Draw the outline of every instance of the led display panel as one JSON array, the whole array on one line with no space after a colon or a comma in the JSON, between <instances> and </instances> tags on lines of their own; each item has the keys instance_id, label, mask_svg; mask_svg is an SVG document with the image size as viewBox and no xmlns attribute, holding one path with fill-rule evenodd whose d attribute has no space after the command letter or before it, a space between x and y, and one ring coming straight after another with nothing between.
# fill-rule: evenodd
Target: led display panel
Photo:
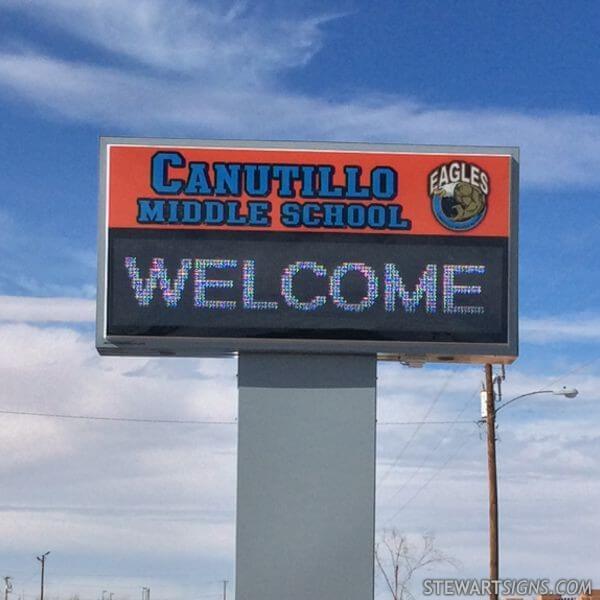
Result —
<instances>
[{"instance_id":1,"label":"led display panel","mask_svg":"<svg viewBox=\"0 0 600 600\"><path fill-rule=\"evenodd\" d=\"M346 144L299 144L165 140L103 139L101 153L100 230L97 347L103 354L215 356L242 351L276 351L373 353L410 362L443 360L511 362L517 356L516 251L517 153L516 149L411 147Z\"/></svg>"}]
</instances>

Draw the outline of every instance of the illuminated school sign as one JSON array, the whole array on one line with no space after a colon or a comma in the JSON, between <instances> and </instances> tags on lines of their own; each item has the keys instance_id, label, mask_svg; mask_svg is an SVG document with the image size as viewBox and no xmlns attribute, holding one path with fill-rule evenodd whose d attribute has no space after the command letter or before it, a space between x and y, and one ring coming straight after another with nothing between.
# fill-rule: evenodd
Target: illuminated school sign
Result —
<instances>
[{"instance_id":1,"label":"illuminated school sign","mask_svg":"<svg viewBox=\"0 0 600 600\"><path fill-rule=\"evenodd\" d=\"M150 355L222 355L242 350L366 353L406 360L511 361L517 355L516 262L517 153L515 149L342 144L311 144L124 139L103 139L101 161L98 350L107 354Z\"/></svg>"}]
</instances>

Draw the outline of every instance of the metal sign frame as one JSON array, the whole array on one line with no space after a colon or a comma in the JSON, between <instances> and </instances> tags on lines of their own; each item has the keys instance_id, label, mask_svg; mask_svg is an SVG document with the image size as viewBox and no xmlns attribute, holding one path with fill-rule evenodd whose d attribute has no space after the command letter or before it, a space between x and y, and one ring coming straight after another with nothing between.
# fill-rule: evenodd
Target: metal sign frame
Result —
<instances>
[{"instance_id":1,"label":"metal sign frame","mask_svg":"<svg viewBox=\"0 0 600 600\"><path fill-rule=\"evenodd\" d=\"M468 363L511 363L518 355L518 212L519 190L519 149L515 147L449 146L318 142L294 142L182 139L101 137L100 142L98 268L96 347L102 355L157 356L229 356L244 351L269 352L375 354L382 360L398 360L414 363L449 361ZM486 156L501 156L510 158L510 202L508 256L508 286L507 343L437 342L424 342L314 339L258 338L194 338L170 336L107 336L108 237L108 155L111 146L132 146L170 148L201 148L336 151L362 153L381 153Z\"/></svg>"}]
</instances>

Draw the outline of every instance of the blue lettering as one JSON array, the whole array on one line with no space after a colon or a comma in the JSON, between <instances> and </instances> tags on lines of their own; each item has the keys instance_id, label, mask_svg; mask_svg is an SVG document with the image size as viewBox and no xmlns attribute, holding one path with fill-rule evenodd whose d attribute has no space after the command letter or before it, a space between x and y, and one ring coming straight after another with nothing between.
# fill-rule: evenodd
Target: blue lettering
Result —
<instances>
[{"instance_id":1,"label":"blue lettering","mask_svg":"<svg viewBox=\"0 0 600 600\"><path fill-rule=\"evenodd\" d=\"M378 204L373 204L368 207L367 212L367 221L370 228L379 229L384 228L386 223L387 217L386 206Z\"/></svg>"},{"instance_id":2,"label":"blue lettering","mask_svg":"<svg viewBox=\"0 0 600 600\"><path fill-rule=\"evenodd\" d=\"M215 195L225 195L240 196L241 192L241 166L238 164L222 163L213 163L215 186Z\"/></svg>"},{"instance_id":3,"label":"blue lettering","mask_svg":"<svg viewBox=\"0 0 600 600\"><path fill-rule=\"evenodd\" d=\"M373 194L375 198L383 200L389 200L395 198L397 195L397 174L395 170L389 167L376 167L371 174L371 185Z\"/></svg>"},{"instance_id":4,"label":"blue lettering","mask_svg":"<svg viewBox=\"0 0 600 600\"><path fill-rule=\"evenodd\" d=\"M240 212L241 202L231 201L225 203L227 210L227 215L226 224L231 226L232 225L245 225L247 222L247 218L241 215Z\"/></svg>"},{"instance_id":5,"label":"blue lettering","mask_svg":"<svg viewBox=\"0 0 600 600\"><path fill-rule=\"evenodd\" d=\"M390 229L397 229L410 230L412 226L412 222L409 220L401 218L401 214L403 209L403 206L394 204L387 207L389 212L390 219L389 226Z\"/></svg>"},{"instance_id":6,"label":"blue lettering","mask_svg":"<svg viewBox=\"0 0 600 600\"><path fill-rule=\"evenodd\" d=\"M281 165L275 165L272 170L273 177L279 179L279 189L278 193L279 197L284 197L288 198L295 197L295 190L293 185L293 181L299 178L299 166Z\"/></svg>"},{"instance_id":7,"label":"blue lettering","mask_svg":"<svg viewBox=\"0 0 600 600\"><path fill-rule=\"evenodd\" d=\"M288 202L281 205L281 214L280 218L281 222L284 226L293 227L297 227L300 225L301 205L296 202Z\"/></svg>"},{"instance_id":8,"label":"blue lettering","mask_svg":"<svg viewBox=\"0 0 600 600\"><path fill-rule=\"evenodd\" d=\"M361 168L356 166L348 166L343 168L346 174L347 184L346 197L353 199L364 199L370 197L370 189L360 185Z\"/></svg>"},{"instance_id":9,"label":"blue lettering","mask_svg":"<svg viewBox=\"0 0 600 600\"><path fill-rule=\"evenodd\" d=\"M182 219L182 223L190 224L199 223L202 217L202 206L200 202L193 200L187 201L182 201L183 210Z\"/></svg>"},{"instance_id":10,"label":"blue lettering","mask_svg":"<svg viewBox=\"0 0 600 600\"><path fill-rule=\"evenodd\" d=\"M158 152L152 157L151 170L151 186L157 194L179 194L184 184L183 180L168 178L168 167L180 168L185 166L185 159L179 152Z\"/></svg>"},{"instance_id":11,"label":"blue lettering","mask_svg":"<svg viewBox=\"0 0 600 600\"><path fill-rule=\"evenodd\" d=\"M205 223L213 225L220 225L224 223L225 217L225 207L223 202L214 200L216 201L205 201L204 205L205 209Z\"/></svg>"},{"instance_id":12,"label":"blue lettering","mask_svg":"<svg viewBox=\"0 0 600 600\"><path fill-rule=\"evenodd\" d=\"M319 176L319 196L323 198L344 198L344 189L340 186L334 186L332 181L334 172L333 167L327 166L318 166Z\"/></svg>"},{"instance_id":13,"label":"blue lettering","mask_svg":"<svg viewBox=\"0 0 600 600\"><path fill-rule=\"evenodd\" d=\"M165 220L164 216L165 208L165 200L155 200L139 198L137 201L138 207L137 223L149 223L153 222L158 223L163 223Z\"/></svg>"},{"instance_id":14,"label":"blue lettering","mask_svg":"<svg viewBox=\"0 0 600 600\"><path fill-rule=\"evenodd\" d=\"M323 226L329 228L341 228L345 227L345 221L344 217L345 205L343 204L325 203L322 205L323 211Z\"/></svg>"},{"instance_id":15,"label":"blue lettering","mask_svg":"<svg viewBox=\"0 0 600 600\"><path fill-rule=\"evenodd\" d=\"M168 203L168 210L169 214L168 218L168 222L172 224L179 222L179 208L177 200L170 200Z\"/></svg>"},{"instance_id":16,"label":"blue lettering","mask_svg":"<svg viewBox=\"0 0 600 600\"><path fill-rule=\"evenodd\" d=\"M320 219L314 215L319 214L321 209L321 205L316 203L309 203L304 204L302 208L302 225L309 227L318 227L320 224Z\"/></svg>"},{"instance_id":17,"label":"blue lettering","mask_svg":"<svg viewBox=\"0 0 600 600\"><path fill-rule=\"evenodd\" d=\"M193 162L189 164L189 173L187 182L184 193L187 195L212 195L213 191L207 172L207 163L203 162Z\"/></svg>"},{"instance_id":18,"label":"blue lettering","mask_svg":"<svg viewBox=\"0 0 600 600\"><path fill-rule=\"evenodd\" d=\"M315 188L315 166L301 166L302 176L301 191L300 193L301 197L307 199L311 199L316 197Z\"/></svg>"},{"instance_id":19,"label":"blue lettering","mask_svg":"<svg viewBox=\"0 0 600 600\"><path fill-rule=\"evenodd\" d=\"M347 206L347 223L350 227L355 228L363 228L365 225L365 206L358 204L352 204Z\"/></svg>"},{"instance_id":20,"label":"blue lettering","mask_svg":"<svg viewBox=\"0 0 600 600\"><path fill-rule=\"evenodd\" d=\"M270 180L271 168L269 165L261 165L250 164L244 165L245 177L245 191L250 196L268 196L271 188L271 178Z\"/></svg>"},{"instance_id":21,"label":"blue lettering","mask_svg":"<svg viewBox=\"0 0 600 600\"><path fill-rule=\"evenodd\" d=\"M248 221L251 226L267 226L271 224L271 219L269 215L271 206L269 202L260 202L250 201L248 204Z\"/></svg>"}]
</instances>

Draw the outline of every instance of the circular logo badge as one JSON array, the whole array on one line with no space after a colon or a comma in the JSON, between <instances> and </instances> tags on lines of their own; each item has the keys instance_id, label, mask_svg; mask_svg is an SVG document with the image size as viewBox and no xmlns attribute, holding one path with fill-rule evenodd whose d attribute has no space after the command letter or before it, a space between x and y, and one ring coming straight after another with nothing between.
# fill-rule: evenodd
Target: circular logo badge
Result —
<instances>
[{"instance_id":1,"label":"circular logo badge","mask_svg":"<svg viewBox=\"0 0 600 600\"><path fill-rule=\"evenodd\" d=\"M456 231L464 231L472 229L478 225L484 218L487 210L487 199L482 190L470 183L462 182L450 183L432 189L432 210L437 220L448 229Z\"/></svg>"}]
</instances>

